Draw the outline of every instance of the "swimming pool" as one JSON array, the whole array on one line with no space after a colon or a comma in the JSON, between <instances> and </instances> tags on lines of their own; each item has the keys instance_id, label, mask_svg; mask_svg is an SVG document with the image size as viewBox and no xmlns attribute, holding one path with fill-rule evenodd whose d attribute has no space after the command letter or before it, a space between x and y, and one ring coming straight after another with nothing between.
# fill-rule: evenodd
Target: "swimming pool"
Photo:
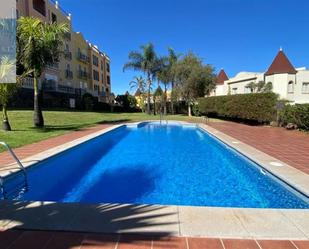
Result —
<instances>
[{"instance_id":1,"label":"swimming pool","mask_svg":"<svg viewBox=\"0 0 309 249\"><path fill-rule=\"evenodd\" d=\"M309 208L308 199L280 181L251 161L235 151L195 125L187 125L169 121L168 125L157 122L150 122L137 125L122 126L39 163L28 169L28 190L8 197L12 199L34 201L74 202L83 203L124 203L147 204L205 206L257 208ZM5 185L7 189L14 189L22 179L22 175L6 178Z\"/></svg>"}]
</instances>

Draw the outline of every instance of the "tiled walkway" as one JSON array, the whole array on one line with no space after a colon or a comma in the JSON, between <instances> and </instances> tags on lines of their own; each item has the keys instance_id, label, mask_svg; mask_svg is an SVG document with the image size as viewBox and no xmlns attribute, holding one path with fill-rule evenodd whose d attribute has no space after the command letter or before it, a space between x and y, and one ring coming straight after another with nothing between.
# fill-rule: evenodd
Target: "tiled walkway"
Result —
<instances>
[{"instance_id":1,"label":"tiled walkway","mask_svg":"<svg viewBox=\"0 0 309 249\"><path fill-rule=\"evenodd\" d=\"M262 126L252 126L230 122L211 122L210 126L253 147L296 168L308 174L309 174L309 135L298 131L289 131L282 128L277 128Z\"/></svg>"},{"instance_id":2,"label":"tiled walkway","mask_svg":"<svg viewBox=\"0 0 309 249\"><path fill-rule=\"evenodd\" d=\"M87 128L76 131L71 132L67 134L51 138L32 144L31 144L15 149L14 150L19 159L23 159L34 155L47 150L53 147L55 147L63 144L90 134L103 129L110 127L112 125L103 124L93 127ZM6 165L14 162L13 158L6 152L4 152L0 154L0 168Z\"/></svg>"},{"instance_id":3,"label":"tiled walkway","mask_svg":"<svg viewBox=\"0 0 309 249\"><path fill-rule=\"evenodd\" d=\"M169 237L145 237L129 235L117 235L95 234L74 233L56 232L30 231L25 231L9 230L11 231L0 232L0 249L74 249L157 249L309 249L309 241L269 241L243 240L221 239L199 238Z\"/></svg>"}]
</instances>

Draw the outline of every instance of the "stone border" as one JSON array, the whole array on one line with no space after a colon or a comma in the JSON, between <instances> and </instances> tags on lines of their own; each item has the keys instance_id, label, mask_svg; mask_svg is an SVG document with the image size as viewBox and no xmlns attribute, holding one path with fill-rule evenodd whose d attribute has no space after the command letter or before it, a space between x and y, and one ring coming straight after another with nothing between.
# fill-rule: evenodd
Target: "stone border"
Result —
<instances>
[{"instance_id":1,"label":"stone border","mask_svg":"<svg viewBox=\"0 0 309 249\"><path fill-rule=\"evenodd\" d=\"M0 228L7 229L15 228L24 229L90 232L117 233L152 234L181 236L252 239L282 239L309 240L309 210L291 209L256 209L178 206L142 205L118 204L105 204L89 205L72 203L34 202L0 201ZM303 192L308 194L308 176L301 172L269 156L206 125L199 125L202 129L259 164L267 170ZM125 124L111 127L94 133L28 158L21 161L28 167L86 141L125 125ZM272 167L268 162L277 162L282 163L282 167ZM7 171L6 175L14 173L17 169ZM130 127L144 122L130 123ZM190 124L190 123L175 121L182 124Z\"/></svg>"},{"instance_id":2,"label":"stone border","mask_svg":"<svg viewBox=\"0 0 309 249\"><path fill-rule=\"evenodd\" d=\"M294 188L305 195L309 199L309 175L269 155L265 153L258 150L251 146L246 144L211 127L206 125L200 124L198 126L212 136L218 139L225 144L238 152L254 162L264 169Z\"/></svg>"}]
</instances>

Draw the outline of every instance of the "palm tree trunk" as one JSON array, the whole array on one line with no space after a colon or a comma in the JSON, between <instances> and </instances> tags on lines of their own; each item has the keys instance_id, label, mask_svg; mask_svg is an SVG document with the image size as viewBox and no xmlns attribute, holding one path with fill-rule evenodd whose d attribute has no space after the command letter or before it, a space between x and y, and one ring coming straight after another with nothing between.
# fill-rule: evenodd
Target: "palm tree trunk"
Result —
<instances>
[{"instance_id":1,"label":"palm tree trunk","mask_svg":"<svg viewBox=\"0 0 309 249\"><path fill-rule=\"evenodd\" d=\"M11 127L9 121L7 113L7 105L5 102L2 107L3 114L3 118L2 129L5 131L11 131Z\"/></svg>"},{"instance_id":2,"label":"palm tree trunk","mask_svg":"<svg viewBox=\"0 0 309 249\"><path fill-rule=\"evenodd\" d=\"M153 114L156 115L156 98L154 94L153 95Z\"/></svg>"},{"instance_id":3,"label":"palm tree trunk","mask_svg":"<svg viewBox=\"0 0 309 249\"><path fill-rule=\"evenodd\" d=\"M167 113L167 86L165 83L164 95L163 99L164 97L164 114L166 117Z\"/></svg>"},{"instance_id":4,"label":"palm tree trunk","mask_svg":"<svg viewBox=\"0 0 309 249\"><path fill-rule=\"evenodd\" d=\"M191 109L191 105L192 104L188 103L188 116L191 117L192 116Z\"/></svg>"},{"instance_id":5,"label":"palm tree trunk","mask_svg":"<svg viewBox=\"0 0 309 249\"><path fill-rule=\"evenodd\" d=\"M171 112L173 116L174 114L174 95L173 97L174 91L174 82L171 83L171 89L172 87L171 92Z\"/></svg>"},{"instance_id":6,"label":"palm tree trunk","mask_svg":"<svg viewBox=\"0 0 309 249\"><path fill-rule=\"evenodd\" d=\"M38 78L35 74L34 79L34 114L33 118L34 126L37 127L44 127L44 120L43 118L40 100L41 100L40 92L38 82Z\"/></svg>"},{"instance_id":7,"label":"palm tree trunk","mask_svg":"<svg viewBox=\"0 0 309 249\"><path fill-rule=\"evenodd\" d=\"M151 114L150 105L150 96L151 82L150 75L148 72L147 79L147 89L148 87L147 92L147 114L149 115Z\"/></svg>"}]
</instances>

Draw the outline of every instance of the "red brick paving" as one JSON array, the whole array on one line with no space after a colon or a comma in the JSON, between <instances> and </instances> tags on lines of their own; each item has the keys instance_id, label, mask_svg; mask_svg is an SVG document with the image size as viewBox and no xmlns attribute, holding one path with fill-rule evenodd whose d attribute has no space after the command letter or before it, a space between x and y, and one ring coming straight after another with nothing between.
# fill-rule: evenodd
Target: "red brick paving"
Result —
<instances>
[{"instance_id":1,"label":"red brick paving","mask_svg":"<svg viewBox=\"0 0 309 249\"><path fill-rule=\"evenodd\" d=\"M309 135L298 131L289 131L283 128L279 128L262 126L252 126L231 122L211 122L209 125L214 128L261 151L298 169L308 174L309 174Z\"/></svg>"},{"instance_id":2,"label":"red brick paving","mask_svg":"<svg viewBox=\"0 0 309 249\"><path fill-rule=\"evenodd\" d=\"M23 159L34 155L47 150L53 147L55 147L71 141L82 137L98 131L109 127L112 125L105 124L101 124L94 127L87 128L72 132L68 133L69 134L62 135L44 140L39 142L23 146L14 150L19 159ZM6 165L15 162L7 152L2 152L4 153L0 153L0 168Z\"/></svg>"},{"instance_id":3,"label":"red brick paving","mask_svg":"<svg viewBox=\"0 0 309 249\"><path fill-rule=\"evenodd\" d=\"M224 248L227 249L260 249L260 248L256 242L257 241L251 240L245 240L227 239L223 239Z\"/></svg>"},{"instance_id":4,"label":"red brick paving","mask_svg":"<svg viewBox=\"0 0 309 249\"><path fill-rule=\"evenodd\" d=\"M61 232L26 231L19 231L10 230L0 232L0 249L85 249L309 249L309 241L277 241L265 240L261 241L251 240L237 240L225 239L203 238L168 237L157 237L130 235L119 235L75 233Z\"/></svg>"}]
</instances>

